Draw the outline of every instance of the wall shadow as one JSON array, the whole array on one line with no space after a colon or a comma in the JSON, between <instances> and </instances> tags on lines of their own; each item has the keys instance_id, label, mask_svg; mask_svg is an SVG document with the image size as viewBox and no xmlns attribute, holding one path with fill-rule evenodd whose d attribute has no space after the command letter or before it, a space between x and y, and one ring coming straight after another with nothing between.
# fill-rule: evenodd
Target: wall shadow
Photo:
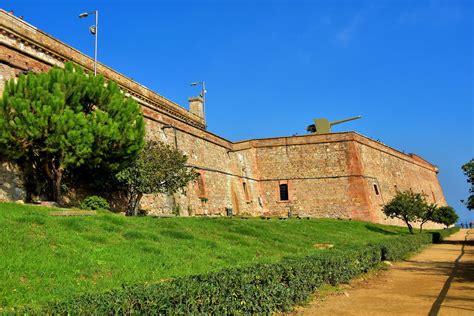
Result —
<instances>
[{"instance_id":1,"label":"wall shadow","mask_svg":"<svg viewBox=\"0 0 474 316\"><path fill-rule=\"evenodd\" d=\"M398 234L398 233L386 230L379 227L368 224L365 225L365 226L368 230L372 231L386 235L394 235Z\"/></svg>"},{"instance_id":2,"label":"wall shadow","mask_svg":"<svg viewBox=\"0 0 474 316\"><path fill-rule=\"evenodd\" d=\"M462 244L461 252L454 262L454 266L450 272L449 276L439 294L437 298L433 304L428 315L431 316L436 316L439 312L442 304L446 297L454 278L459 278L459 282L474 282L474 268L470 262L463 263L459 262L466 252L465 248L469 245L473 245L472 240L468 240L468 238L472 232L470 229L466 234L466 235L463 241L444 241L440 243L445 244Z\"/></svg>"}]
</instances>

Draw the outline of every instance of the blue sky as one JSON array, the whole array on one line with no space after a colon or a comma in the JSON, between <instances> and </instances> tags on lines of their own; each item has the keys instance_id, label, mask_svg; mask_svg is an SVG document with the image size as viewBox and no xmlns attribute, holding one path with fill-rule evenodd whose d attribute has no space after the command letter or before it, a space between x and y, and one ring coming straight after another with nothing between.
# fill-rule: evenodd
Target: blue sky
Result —
<instances>
[{"instance_id":1,"label":"blue sky","mask_svg":"<svg viewBox=\"0 0 474 316\"><path fill-rule=\"evenodd\" d=\"M4 10L13 10L31 24L89 55L93 55L93 37L88 34L87 27L94 23L92 18L80 20L77 16L81 12L96 9L100 11L99 60L179 104L186 106L187 98L198 93L197 89L189 86L189 82L205 80L208 87L207 117L209 130L231 140L303 134L314 117L326 117L333 120L362 114L363 119L336 126L335 131L354 130L400 150L418 154L440 167L439 177L449 204L457 210L463 221L474 220L474 212L469 212L458 200L467 198L469 186L459 167L474 156L473 110L474 106L474 9L472 1L395 1L282 1L178 0L170 1L148 0L44 1L4 0L1 5Z\"/></svg>"}]
</instances>

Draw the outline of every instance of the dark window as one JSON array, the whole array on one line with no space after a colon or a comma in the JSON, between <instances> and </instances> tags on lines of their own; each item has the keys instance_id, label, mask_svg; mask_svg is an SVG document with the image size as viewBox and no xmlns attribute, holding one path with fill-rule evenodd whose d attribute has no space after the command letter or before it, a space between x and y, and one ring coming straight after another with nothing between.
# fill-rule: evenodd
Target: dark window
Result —
<instances>
[{"instance_id":1,"label":"dark window","mask_svg":"<svg viewBox=\"0 0 474 316\"><path fill-rule=\"evenodd\" d=\"M289 200L288 189L288 184L281 184L279 185L280 191L280 200L285 201Z\"/></svg>"},{"instance_id":2,"label":"dark window","mask_svg":"<svg viewBox=\"0 0 474 316\"><path fill-rule=\"evenodd\" d=\"M377 196L378 194L379 196L379 191L377 185L376 184L372 185L374 186L374 190Z\"/></svg>"}]
</instances>

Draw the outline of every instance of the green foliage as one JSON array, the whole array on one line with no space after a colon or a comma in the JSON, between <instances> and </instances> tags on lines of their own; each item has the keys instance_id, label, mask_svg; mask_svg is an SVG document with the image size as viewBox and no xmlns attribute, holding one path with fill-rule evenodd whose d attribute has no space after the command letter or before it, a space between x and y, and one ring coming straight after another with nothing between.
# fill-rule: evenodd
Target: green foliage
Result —
<instances>
[{"instance_id":1,"label":"green foliage","mask_svg":"<svg viewBox=\"0 0 474 316\"><path fill-rule=\"evenodd\" d=\"M410 222L420 222L420 234L422 231L423 226L426 222L431 221L449 226L455 223L459 218L452 207L448 206L437 207L437 204L429 204L427 203L424 195L419 193L415 193L411 191L404 191L402 192L398 192L394 198L383 207L384 214L392 218L398 218L403 220L407 225L411 234L413 234L412 225Z\"/></svg>"},{"instance_id":2,"label":"green foliage","mask_svg":"<svg viewBox=\"0 0 474 316\"><path fill-rule=\"evenodd\" d=\"M384 242L374 243L372 244L380 247L382 251L382 260L394 261L406 259L408 255L409 255L417 251L425 245L431 243L437 243L441 242L444 238L460 230L458 229L460 228L455 227L448 229L435 231L431 231L428 233L412 235L401 236L390 240L390 242Z\"/></svg>"},{"instance_id":3,"label":"green foliage","mask_svg":"<svg viewBox=\"0 0 474 316\"><path fill-rule=\"evenodd\" d=\"M100 210L95 216L77 217L60 217L48 216L49 208L11 203L0 203L0 276L0 314L7 313L10 308L27 304L40 305L50 301L63 300L88 292L101 292L120 287L124 284L130 285L148 282L154 283L183 276L213 272L228 268L239 268L260 263L276 263L288 257L300 257L337 250L343 251L361 247L370 242L388 241L409 233L407 228L374 224L365 222L327 219L300 220L296 219L287 220L250 218L242 219L187 217L160 218L144 217L127 217ZM334 243L333 250L322 250L313 248L316 243Z\"/></svg>"},{"instance_id":4,"label":"green foliage","mask_svg":"<svg viewBox=\"0 0 474 316\"><path fill-rule=\"evenodd\" d=\"M455 211L452 207L448 206L443 206L438 208L437 208L433 216L433 221L443 224L447 227L456 223L459 218Z\"/></svg>"},{"instance_id":5,"label":"green foliage","mask_svg":"<svg viewBox=\"0 0 474 316\"><path fill-rule=\"evenodd\" d=\"M198 174L191 168L186 165L187 161L187 156L177 149L166 144L159 142L149 141L135 159L117 174L117 178L126 188L128 196L128 204L127 215L137 215L139 204L143 194L162 193L171 194L183 190L189 182L195 180Z\"/></svg>"},{"instance_id":6,"label":"green foliage","mask_svg":"<svg viewBox=\"0 0 474 316\"><path fill-rule=\"evenodd\" d=\"M426 222L430 221L434 221L433 217L438 208L436 204L428 204L425 199L425 204L423 208L421 210L418 216L420 221L421 221L420 226L420 233L422 232L423 226Z\"/></svg>"},{"instance_id":7,"label":"green foliage","mask_svg":"<svg viewBox=\"0 0 474 316\"><path fill-rule=\"evenodd\" d=\"M80 208L86 210L109 210L110 208L109 204L106 199L103 198L99 196L89 196L82 201L80 205Z\"/></svg>"},{"instance_id":8,"label":"green foliage","mask_svg":"<svg viewBox=\"0 0 474 316\"><path fill-rule=\"evenodd\" d=\"M28 172L48 181L54 200L61 202L61 181L66 170L86 164L92 166L105 165L112 169L116 168L125 160L132 158L143 147L144 123L139 107L135 101L124 96L117 85L112 82L106 82L102 76L94 76L85 73L81 68L67 62L64 69L54 67L46 73L30 73L8 81L5 85L3 97L0 101L0 144L3 154L23 165Z\"/></svg>"},{"instance_id":9,"label":"green foliage","mask_svg":"<svg viewBox=\"0 0 474 316\"><path fill-rule=\"evenodd\" d=\"M393 238L376 244L344 250L333 250L293 259L287 259L275 264L259 264L243 268L227 269L212 273L178 278L170 281L153 284L126 285L121 288L99 293L92 293L78 296L68 300L54 302L46 305L42 309L24 310L28 312L43 314L68 314L72 312L82 314L176 314L180 315L201 314L217 315L272 314L279 311L284 312L291 310L294 304L305 302L321 285L328 283L332 285L347 282L356 275L366 272L379 264L383 260L395 260L400 259L430 243L432 239L428 233Z\"/></svg>"},{"instance_id":10,"label":"green foliage","mask_svg":"<svg viewBox=\"0 0 474 316\"><path fill-rule=\"evenodd\" d=\"M402 236L397 238L392 239L389 243L385 242L378 244L382 250L382 260L395 261L399 260L406 259L408 255L415 252L422 247L427 244L432 242L432 236L427 233L421 234Z\"/></svg>"},{"instance_id":11,"label":"green foliage","mask_svg":"<svg viewBox=\"0 0 474 316\"><path fill-rule=\"evenodd\" d=\"M407 191L397 192L394 198L383 207L383 211L386 216L393 218L399 218L405 222L411 234L413 234L412 226L411 222L419 221L425 211L427 204L423 195L419 193L415 193L409 190Z\"/></svg>"},{"instance_id":12,"label":"green foliage","mask_svg":"<svg viewBox=\"0 0 474 316\"><path fill-rule=\"evenodd\" d=\"M467 182L471 184L469 191L470 194L466 203L467 207L470 211L474 209L474 159L471 159L471 160L462 166L462 169L467 178Z\"/></svg>"},{"instance_id":13,"label":"green foliage","mask_svg":"<svg viewBox=\"0 0 474 316\"><path fill-rule=\"evenodd\" d=\"M376 247L362 247L344 252L329 252L296 259L288 259L276 264L260 264L244 268L226 269L218 272L175 279L169 282L133 285L101 293L86 294L63 302L58 302L46 305L43 309L28 311L43 314L66 314L71 311L81 314L177 314L181 315L202 314L217 315L270 314L276 311L289 311L294 304L306 301L312 293L325 283L335 285L341 282L346 282L356 275L367 271L379 263L381 258L380 249Z\"/></svg>"},{"instance_id":14,"label":"green foliage","mask_svg":"<svg viewBox=\"0 0 474 316\"><path fill-rule=\"evenodd\" d=\"M459 231L460 229L459 227L453 226L453 227L441 230L433 231L429 232L432 234L432 242L434 243L438 243L442 242L445 238Z\"/></svg>"}]
</instances>

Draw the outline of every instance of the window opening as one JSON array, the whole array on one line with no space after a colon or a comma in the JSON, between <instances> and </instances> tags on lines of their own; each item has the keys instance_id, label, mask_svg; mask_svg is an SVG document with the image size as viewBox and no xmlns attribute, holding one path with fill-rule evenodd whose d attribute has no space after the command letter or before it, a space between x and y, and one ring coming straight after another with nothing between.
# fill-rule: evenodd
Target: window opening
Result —
<instances>
[{"instance_id":1,"label":"window opening","mask_svg":"<svg viewBox=\"0 0 474 316\"><path fill-rule=\"evenodd\" d=\"M379 195L379 192L378 187L375 183L373 186L374 188L374 192L375 190L376 195Z\"/></svg>"},{"instance_id":2,"label":"window opening","mask_svg":"<svg viewBox=\"0 0 474 316\"><path fill-rule=\"evenodd\" d=\"M279 185L280 193L280 199L281 201L285 201L289 200L288 188L288 184L281 184Z\"/></svg>"}]
</instances>

